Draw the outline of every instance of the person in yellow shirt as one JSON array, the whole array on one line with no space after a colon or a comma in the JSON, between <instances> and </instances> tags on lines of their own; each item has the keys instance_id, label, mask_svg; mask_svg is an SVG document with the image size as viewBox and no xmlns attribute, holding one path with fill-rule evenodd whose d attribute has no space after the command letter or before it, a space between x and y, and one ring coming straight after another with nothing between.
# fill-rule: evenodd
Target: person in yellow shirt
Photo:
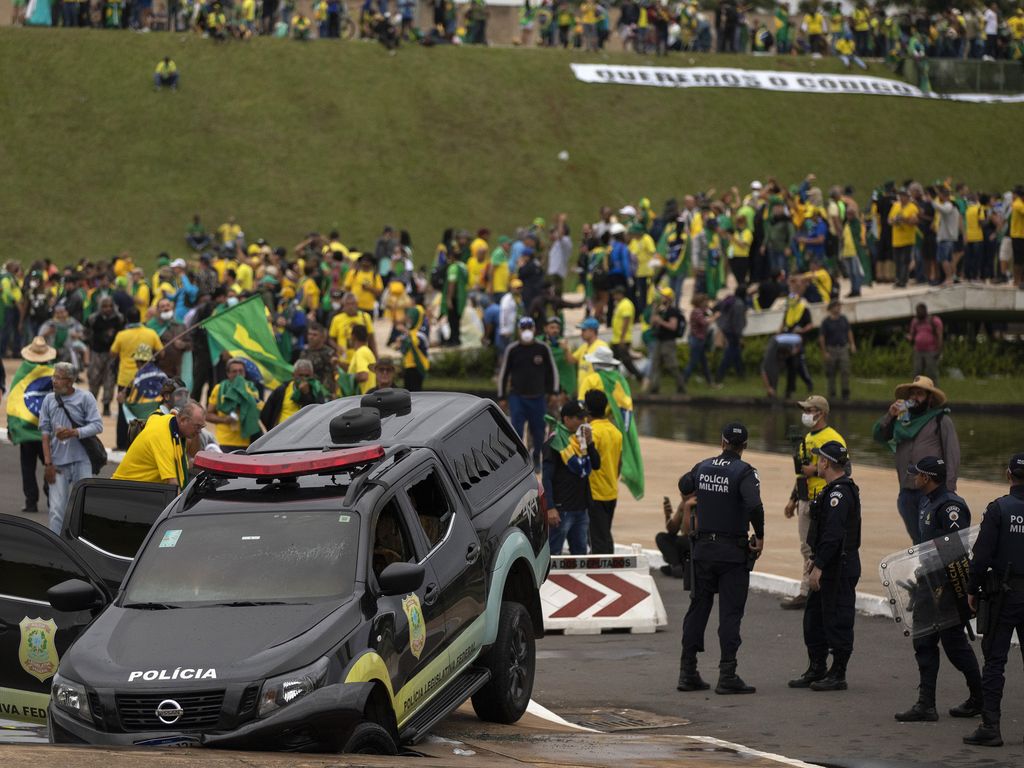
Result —
<instances>
[{"instance_id":1,"label":"person in yellow shirt","mask_svg":"<svg viewBox=\"0 0 1024 768\"><path fill-rule=\"evenodd\" d=\"M466 263L468 275L467 290L471 296L475 296L478 303L488 292L490 264L487 242L479 237L470 245L470 256Z\"/></svg>"},{"instance_id":2,"label":"person in yellow shirt","mask_svg":"<svg viewBox=\"0 0 1024 768\"><path fill-rule=\"evenodd\" d=\"M1013 191L1013 199L1011 204L1009 234L1011 241L1014 278L1014 285L1020 288L1024 285L1024 185L1017 185ZM1024 25L1024 15L1018 9L1018 17L1022 19Z\"/></svg>"},{"instance_id":3,"label":"person in yellow shirt","mask_svg":"<svg viewBox=\"0 0 1024 768\"><path fill-rule=\"evenodd\" d=\"M128 288L127 292L133 297L133 300L141 315L148 310L151 304L152 291L145 277L144 270L139 267L134 267L129 274Z\"/></svg>"},{"instance_id":4,"label":"person in yellow shirt","mask_svg":"<svg viewBox=\"0 0 1024 768\"><path fill-rule=\"evenodd\" d=\"M392 325L387 344L392 345L405 331L406 311L415 306L413 300L409 295L404 284L397 280L393 280L389 284L383 300L382 317L391 321Z\"/></svg>"},{"instance_id":5,"label":"person in yellow shirt","mask_svg":"<svg viewBox=\"0 0 1024 768\"><path fill-rule=\"evenodd\" d=\"M173 91L177 90L179 78L176 64L169 56L165 56L156 66L153 77L154 88L158 91L163 88L168 88Z\"/></svg>"},{"instance_id":6,"label":"person in yellow shirt","mask_svg":"<svg viewBox=\"0 0 1024 768\"><path fill-rule=\"evenodd\" d=\"M340 240L340 235L338 231L334 230L329 233L329 240L327 244L322 247L322 255L327 259L332 259L335 254L341 254L348 259L352 258L351 252Z\"/></svg>"},{"instance_id":7,"label":"person in yellow shirt","mask_svg":"<svg viewBox=\"0 0 1024 768\"><path fill-rule=\"evenodd\" d=\"M803 17L802 27L803 31L807 34L809 46L811 52L823 55L827 53L827 47L825 37L827 30L827 23L824 16L821 12L819 7L815 4Z\"/></svg>"},{"instance_id":8,"label":"person in yellow shirt","mask_svg":"<svg viewBox=\"0 0 1024 768\"><path fill-rule=\"evenodd\" d=\"M347 368L351 351L351 334L352 328L361 325L366 328L370 339L369 345L375 356L377 350L372 318L367 312L359 310L354 293L349 292L344 294L341 303L341 311L332 318L328 334L338 352L339 364L343 369Z\"/></svg>"},{"instance_id":9,"label":"person in yellow shirt","mask_svg":"<svg viewBox=\"0 0 1024 768\"><path fill-rule=\"evenodd\" d=\"M246 450L253 436L259 434L259 412L263 406L259 401L259 394L256 387L245 378L245 363L240 359L234 358L228 361L226 368L227 378L213 387L208 399L206 420L214 424L214 437L224 452ZM238 404L238 409L226 413L219 410L227 400L225 390L238 390L238 396L232 400ZM236 380L242 383L237 385Z\"/></svg>"},{"instance_id":10,"label":"person in yellow shirt","mask_svg":"<svg viewBox=\"0 0 1024 768\"><path fill-rule=\"evenodd\" d=\"M301 358L294 363L292 380L280 385L271 392L260 414L260 420L268 430L286 421L308 405L325 403L329 395L320 381L316 378L312 360Z\"/></svg>"},{"instance_id":11,"label":"person in yellow shirt","mask_svg":"<svg viewBox=\"0 0 1024 768\"><path fill-rule=\"evenodd\" d=\"M826 481L817 475L817 461L811 451L833 440L846 447L845 439L834 429L827 424L830 406L827 399L818 395L813 395L798 403L803 412L801 419L804 427L808 429L801 444L797 447L794 459L801 465L790 498L784 509L786 519L797 517L801 554L805 565L811 557L811 547L806 543L811 522L810 510L811 504L826 485ZM806 603L809 592L808 571L805 567L799 595L781 600L780 606L784 609L802 609Z\"/></svg>"},{"instance_id":12,"label":"person in yellow shirt","mask_svg":"<svg viewBox=\"0 0 1024 768\"><path fill-rule=\"evenodd\" d=\"M918 208L911 200L908 190L904 187L899 189L897 201L890 210L888 218L889 223L892 227L892 239L893 257L897 271L895 287L899 288L906 287L909 279L909 271L917 234Z\"/></svg>"},{"instance_id":13,"label":"person in yellow shirt","mask_svg":"<svg viewBox=\"0 0 1024 768\"><path fill-rule=\"evenodd\" d=\"M376 357L368 344L368 334L365 326L357 325L352 328L351 339L352 350L347 369L347 373L352 376L358 390L359 394L365 394L376 387L376 376L374 372Z\"/></svg>"},{"instance_id":14,"label":"person in yellow shirt","mask_svg":"<svg viewBox=\"0 0 1024 768\"><path fill-rule=\"evenodd\" d=\"M865 0L858 0L852 15L852 25L855 44L855 51L857 56L861 58L870 55L869 49L870 33L871 26L870 25L871 18L870 11Z\"/></svg>"},{"instance_id":15,"label":"person in yellow shirt","mask_svg":"<svg viewBox=\"0 0 1024 768\"><path fill-rule=\"evenodd\" d=\"M189 464L186 451L186 442L195 439L205 426L206 412L200 404L190 400L177 413L163 414L157 413L147 419L145 426L132 442L114 473L111 479L132 481L165 483L184 488L190 479Z\"/></svg>"},{"instance_id":16,"label":"person in yellow shirt","mask_svg":"<svg viewBox=\"0 0 1024 768\"><path fill-rule=\"evenodd\" d=\"M119 388L126 388L132 384L138 370L136 354L141 346L145 345L153 352L159 352L163 347L160 337L153 329L141 324L139 310L135 307L130 307L125 314L126 324L125 328L117 333L111 345L110 353L118 357L118 367L117 384Z\"/></svg>"},{"instance_id":17,"label":"person in yellow shirt","mask_svg":"<svg viewBox=\"0 0 1024 768\"><path fill-rule=\"evenodd\" d=\"M601 459L599 468L591 471L590 478L591 501L588 509L590 526L591 548L593 554L610 554L614 552L614 542L611 529L618 496L618 483L621 470L623 436L614 422L607 418L608 398L601 389L592 389L586 393L584 402L590 417L590 423L594 444Z\"/></svg>"},{"instance_id":18,"label":"person in yellow shirt","mask_svg":"<svg viewBox=\"0 0 1024 768\"><path fill-rule=\"evenodd\" d=\"M230 216L225 223L221 224L217 229L217 234L222 245L236 242L242 235L242 228L237 224L234 216Z\"/></svg>"},{"instance_id":19,"label":"person in yellow shirt","mask_svg":"<svg viewBox=\"0 0 1024 768\"><path fill-rule=\"evenodd\" d=\"M746 216L737 216L734 220L735 229L730 236L731 242L731 250L729 254L729 265L738 285L742 286L746 284L750 260L749 256L753 241L753 232L747 225Z\"/></svg>"},{"instance_id":20,"label":"person in yellow shirt","mask_svg":"<svg viewBox=\"0 0 1024 768\"><path fill-rule=\"evenodd\" d=\"M646 231L643 225L639 223L633 223L629 229L629 250L636 269L635 279L636 313L642 315L648 303L648 292L658 259L657 249L654 240Z\"/></svg>"},{"instance_id":21,"label":"person in yellow shirt","mask_svg":"<svg viewBox=\"0 0 1024 768\"><path fill-rule=\"evenodd\" d=\"M243 292L251 292L255 284L255 275L254 264L244 258L240 258L238 264L234 269L235 275L235 282ZM259 261L259 256L257 255L249 258L253 258L258 266Z\"/></svg>"},{"instance_id":22,"label":"person in yellow shirt","mask_svg":"<svg viewBox=\"0 0 1024 768\"><path fill-rule=\"evenodd\" d=\"M357 270L349 271L345 278L344 288L355 296L357 307L362 311L372 314L376 307L377 301L383 291L383 282L380 274L374 270L373 257L369 254L361 254L357 262Z\"/></svg>"},{"instance_id":23,"label":"person in yellow shirt","mask_svg":"<svg viewBox=\"0 0 1024 768\"><path fill-rule=\"evenodd\" d=\"M611 348L628 372L641 382L643 378L633 363L631 352L634 325L636 320L636 310L633 301L626 296L625 287L620 284L613 287L611 292L613 304Z\"/></svg>"},{"instance_id":24,"label":"person in yellow shirt","mask_svg":"<svg viewBox=\"0 0 1024 768\"><path fill-rule=\"evenodd\" d=\"M595 317L589 317L577 326L583 343L570 353L577 366L577 399L582 401L585 393L582 388L583 382L594 370L592 364L587 358L593 354L597 349L603 347L608 348L608 344L597 336L601 324Z\"/></svg>"},{"instance_id":25,"label":"person in yellow shirt","mask_svg":"<svg viewBox=\"0 0 1024 768\"><path fill-rule=\"evenodd\" d=\"M508 236L499 236L497 246L490 255L490 268L488 274L488 281L487 290L493 302L500 302L502 296L508 292L511 275L509 265L509 246L512 241Z\"/></svg>"},{"instance_id":26,"label":"person in yellow shirt","mask_svg":"<svg viewBox=\"0 0 1024 768\"><path fill-rule=\"evenodd\" d=\"M592 354L588 355L588 361L594 369L579 384L579 400L585 401L587 392L595 389L605 391L599 370L617 370L621 363L614 356L610 348L604 346L596 349ZM618 407L624 413L627 423L634 408L631 394L627 393L620 382L616 381L612 397Z\"/></svg>"}]
</instances>

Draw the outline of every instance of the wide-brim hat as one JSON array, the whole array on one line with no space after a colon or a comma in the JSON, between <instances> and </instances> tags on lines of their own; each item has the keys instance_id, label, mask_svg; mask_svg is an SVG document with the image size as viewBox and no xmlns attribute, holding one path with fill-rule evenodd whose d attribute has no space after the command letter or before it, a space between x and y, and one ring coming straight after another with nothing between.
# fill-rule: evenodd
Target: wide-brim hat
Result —
<instances>
[{"instance_id":1,"label":"wide-brim hat","mask_svg":"<svg viewBox=\"0 0 1024 768\"><path fill-rule=\"evenodd\" d=\"M40 336L36 336L29 345L22 348L21 355L24 360L34 363L42 363L49 362L55 359L57 354L55 349L49 345L44 337Z\"/></svg>"},{"instance_id":2,"label":"wide-brim hat","mask_svg":"<svg viewBox=\"0 0 1024 768\"><path fill-rule=\"evenodd\" d=\"M613 366L617 366L621 363L614 355L611 349L606 346L602 346L590 353L583 356L585 360L593 365Z\"/></svg>"},{"instance_id":3,"label":"wide-brim hat","mask_svg":"<svg viewBox=\"0 0 1024 768\"><path fill-rule=\"evenodd\" d=\"M910 389L915 388L921 389L929 392L929 397L932 407L941 407L947 402L947 398L944 392L935 385L932 379L926 376L920 375L915 377L912 382L899 385L895 388L894 395L896 399L904 399L908 396Z\"/></svg>"}]
</instances>

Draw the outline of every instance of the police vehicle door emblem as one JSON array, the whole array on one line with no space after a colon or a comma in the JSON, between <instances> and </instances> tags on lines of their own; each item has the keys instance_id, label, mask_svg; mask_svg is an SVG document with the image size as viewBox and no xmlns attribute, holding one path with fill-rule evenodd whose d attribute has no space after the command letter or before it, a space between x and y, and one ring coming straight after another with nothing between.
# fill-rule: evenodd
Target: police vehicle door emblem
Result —
<instances>
[{"instance_id":1,"label":"police vehicle door emblem","mask_svg":"<svg viewBox=\"0 0 1024 768\"><path fill-rule=\"evenodd\" d=\"M401 602L408 621L410 640L410 649L414 657L418 659L421 655L425 645L426 635L426 630L420 601L418 595L411 594Z\"/></svg>"},{"instance_id":2,"label":"police vehicle door emblem","mask_svg":"<svg viewBox=\"0 0 1024 768\"><path fill-rule=\"evenodd\" d=\"M40 618L31 619L26 616L19 624L21 635L19 646L19 660L23 669L43 683L55 674L59 661L55 645L56 623L51 619L44 620Z\"/></svg>"}]
</instances>

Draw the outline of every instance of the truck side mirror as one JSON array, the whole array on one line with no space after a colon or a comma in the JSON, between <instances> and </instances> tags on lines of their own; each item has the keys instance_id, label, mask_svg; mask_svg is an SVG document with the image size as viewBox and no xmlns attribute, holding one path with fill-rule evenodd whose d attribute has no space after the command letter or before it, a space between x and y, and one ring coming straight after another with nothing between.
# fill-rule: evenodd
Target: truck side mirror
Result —
<instances>
[{"instance_id":1,"label":"truck side mirror","mask_svg":"<svg viewBox=\"0 0 1024 768\"><path fill-rule=\"evenodd\" d=\"M72 613L100 608L104 602L101 592L91 583L78 579L71 579L51 587L47 592L48 601L53 608L61 612Z\"/></svg>"},{"instance_id":2,"label":"truck side mirror","mask_svg":"<svg viewBox=\"0 0 1024 768\"><path fill-rule=\"evenodd\" d=\"M425 574L425 567L419 564L400 562L390 564L384 569L378 578L381 590L384 595L389 596L415 592L422 585Z\"/></svg>"}]
</instances>

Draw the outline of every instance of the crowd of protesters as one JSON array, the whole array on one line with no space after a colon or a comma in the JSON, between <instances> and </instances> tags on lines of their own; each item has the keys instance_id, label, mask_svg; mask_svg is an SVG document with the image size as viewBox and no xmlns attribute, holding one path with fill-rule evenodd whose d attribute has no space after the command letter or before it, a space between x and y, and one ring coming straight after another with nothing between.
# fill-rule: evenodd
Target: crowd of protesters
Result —
<instances>
[{"instance_id":1,"label":"crowd of protesters","mask_svg":"<svg viewBox=\"0 0 1024 768\"><path fill-rule=\"evenodd\" d=\"M597 50L605 48L613 37L635 52L663 54L675 51L833 55L860 61L869 57L885 59L894 64L920 58L1021 59L1024 54L1024 10L1011 3L968 2L936 13L913 7L894 8L887 2L858 0L845 13L839 2L779 3L768 9L729 0L718 2L639 0L526 0L519 12L517 44ZM314 0L300 5L294 0L217 0L205 3L189 0L58 0L54 3L15 1L13 22L47 26L190 30L219 39L271 35L301 38L381 37L382 31L431 43L487 44L488 7L484 0L474 0L460 10L452 0L429 0L432 28L417 28L417 0L362 0L356 22L345 0Z\"/></svg>"}]
</instances>

